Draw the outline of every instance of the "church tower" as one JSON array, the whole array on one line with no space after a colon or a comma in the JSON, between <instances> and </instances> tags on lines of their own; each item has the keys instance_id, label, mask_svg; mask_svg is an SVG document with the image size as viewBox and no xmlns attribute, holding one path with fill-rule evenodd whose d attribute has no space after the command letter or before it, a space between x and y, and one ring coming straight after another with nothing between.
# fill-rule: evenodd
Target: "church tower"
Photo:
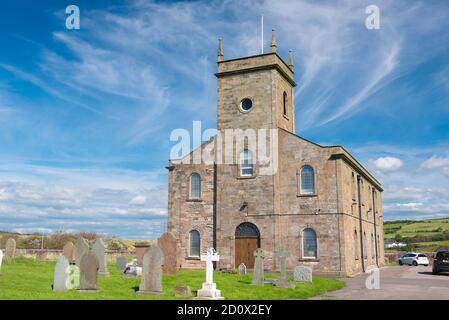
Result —
<instances>
[{"instance_id":1,"label":"church tower","mask_svg":"<svg viewBox=\"0 0 449 320\"><path fill-rule=\"evenodd\" d=\"M224 60L221 38L219 42L218 55L218 71L215 75L218 79L218 130L231 129L245 129L249 128L258 129L272 129L281 128L294 133L295 129L293 89L296 85L294 79L294 70L291 50L288 64L278 55L276 41L275 30L272 30L271 52L264 54L227 60Z\"/></svg>"}]
</instances>

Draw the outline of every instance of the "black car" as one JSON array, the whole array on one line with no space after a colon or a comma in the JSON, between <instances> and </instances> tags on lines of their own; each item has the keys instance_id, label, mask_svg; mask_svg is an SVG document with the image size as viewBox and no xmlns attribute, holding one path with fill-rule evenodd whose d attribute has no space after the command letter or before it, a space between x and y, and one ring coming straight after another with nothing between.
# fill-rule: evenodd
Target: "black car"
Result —
<instances>
[{"instance_id":1,"label":"black car","mask_svg":"<svg viewBox=\"0 0 449 320\"><path fill-rule=\"evenodd\" d=\"M433 266L432 273L434 274L438 274L439 272L443 272L448 271L449 273L449 250L438 250L435 257L433 261Z\"/></svg>"}]
</instances>

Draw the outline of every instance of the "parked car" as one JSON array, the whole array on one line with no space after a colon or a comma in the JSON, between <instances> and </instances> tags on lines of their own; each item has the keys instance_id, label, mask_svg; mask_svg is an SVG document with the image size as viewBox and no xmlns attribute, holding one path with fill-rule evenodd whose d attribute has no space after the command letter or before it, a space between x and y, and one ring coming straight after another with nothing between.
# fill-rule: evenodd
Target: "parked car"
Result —
<instances>
[{"instance_id":1,"label":"parked car","mask_svg":"<svg viewBox=\"0 0 449 320\"><path fill-rule=\"evenodd\" d=\"M411 252L406 254L399 258L398 263L399 261L399 265L406 265L415 266L422 265L427 266L429 265L429 261L426 255L421 253L415 253Z\"/></svg>"},{"instance_id":2,"label":"parked car","mask_svg":"<svg viewBox=\"0 0 449 320\"><path fill-rule=\"evenodd\" d=\"M449 250L438 250L434 259L433 262L432 274L437 274L440 272L449 271Z\"/></svg>"}]
</instances>

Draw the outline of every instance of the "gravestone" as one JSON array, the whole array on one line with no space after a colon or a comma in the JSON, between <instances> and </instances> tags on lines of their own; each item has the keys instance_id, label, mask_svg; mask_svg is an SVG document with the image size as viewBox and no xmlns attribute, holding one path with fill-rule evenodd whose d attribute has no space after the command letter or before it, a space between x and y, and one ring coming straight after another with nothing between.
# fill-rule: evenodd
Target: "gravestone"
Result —
<instances>
[{"instance_id":1,"label":"gravestone","mask_svg":"<svg viewBox=\"0 0 449 320\"><path fill-rule=\"evenodd\" d=\"M92 251L96 254L99 261L99 272L98 270L99 275L108 277L109 275L108 269L107 267L107 263L105 251L105 245L103 240L98 238L92 248Z\"/></svg>"},{"instance_id":2,"label":"gravestone","mask_svg":"<svg viewBox=\"0 0 449 320\"><path fill-rule=\"evenodd\" d=\"M69 264L74 262L74 244L71 242L69 242L65 244L63 248L63 256L68 260Z\"/></svg>"},{"instance_id":3,"label":"gravestone","mask_svg":"<svg viewBox=\"0 0 449 320\"><path fill-rule=\"evenodd\" d=\"M69 268L69 289L79 289L80 285L80 272L78 266L74 265L70 265Z\"/></svg>"},{"instance_id":4,"label":"gravestone","mask_svg":"<svg viewBox=\"0 0 449 320\"><path fill-rule=\"evenodd\" d=\"M274 256L278 258L279 259L279 263L280 273L281 275L279 279L274 279L274 283L276 287L288 289L289 288L294 288L295 286L292 282L288 280L286 273L286 259L290 254L290 253L284 250L282 246L276 250L276 251Z\"/></svg>"},{"instance_id":5,"label":"gravestone","mask_svg":"<svg viewBox=\"0 0 449 320\"><path fill-rule=\"evenodd\" d=\"M241 263L238 267L238 271L239 275L246 275L247 273L247 268L245 264L243 263Z\"/></svg>"},{"instance_id":6,"label":"gravestone","mask_svg":"<svg viewBox=\"0 0 449 320\"><path fill-rule=\"evenodd\" d=\"M116 269L119 270L125 270L127 265L127 261L125 257L117 257L116 260Z\"/></svg>"},{"instance_id":7,"label":"gravestone","mask_svg":"<svg viewBox=\"0 0 449 320\"><path fill-rule=\"evenodd\" d=\"M254 252L255 261L253 273L252 283L253 285L262 286L264 285L264 261L265 255L264 257L264 252L261 248L257 248Z\"/></svg>"},{"instance_id":8,"label":"gravestone","mask_svg":"<svg viewBox=\"0 0 449 320\"><path fill-rule=\"evenodd\" d=\"M143 262L141 282L137 294L142 295L159 295L163 294L162 281L162 273L163 275L162 266L164 263L164 258L162 250L156 245L151 245L147 250L143 258Z\"/></svg>"},{"instance_id":9,"label":"gravestone","mask_svg":"<svg viewBox=\"0 0 449 320\"><path fill-rule=\"evenodd\" d=\"M286 259L290 254L290 253L284 250L282 246L280 248L279 246L275 253L275 258L276 256L279 260L279 265L281 277L281 279L287 279L286 272Z\"/></svg>"},{"instance_id":10,"label":"gravestone","mask_svg":"<svg viewBox=\"0 0 449 320\"><path fill-rule=\"evenodd\" d=\"M175 296L188 297L192 296L191 287L189 286L176 286L175 289Z\"/></svg>"},{"instance_id":11,"label":"gravestone","mask_svg":"<svg viewBox=\"0 0 449 320\"><path fill-rule=\"evenodd\" d=\"M142 267L143 263L143 259L144 255L149 247L150 247L150 244L147 242L139 242L134 245L135 249L135 257L137 260L137 266Z\"/></svg>"},{"instance_id":12,"label":"gravestone","mask_svg":"<svg viewBox=\"0 0 449 320\"><path fill-rule=\"evenodd\" d=\"M54 274L53 291L64 292L69 290L70 286L70 266L69 262L65 256L60 256L57 261L55 268Z\"/></svg>"},{"instance_id":13,"label":"gravestone","mask_svg":"<svg viewBox=\"0 0 449 320\"><path fill-rule=\"evenodd\" d=\"M173 234L169 232L165 232L158 240L157 242L163 253L164 257L164 263L163 270L164 274L176 275L177 267L177 243L176 239Z\"/></svg>"},{"instance_id":14,"label":"gravestone","mask_svg":"<svg viewBox=\"0 0 449 320\"><path fill-rule=\"evenodd\" d=\"M312 268L305 266L296 266L294 269L294 274L293 272L294 278L294 280L299 282L312 283Z\"/></svg>"},{"instance_id":15,"label":"gravestone","mask_svg":"<svg viewBox=\"0 0 449 320\"><path fill-rule=\"evenodd\" d=\"M5 257L8 258L14 258L15 256L16 247L16 243L15 239L11 238L9 238L6 243L5 252Z\"/></svg>"},{"instance_id":16,"label":"gravestone","mask_svg":"<svg viewBox=\"0 0 449 320\"><path fill-rule=\"evenodd\" d=\"M80 262L80 291L97 291L97 282L98 278L99 262L97 256L93 251L89 251L88 253L83 255Z\"/></svg>"},{"instance_id":17,"label":"gravestone","mask_svg":"<svg viewBox=\"0 0 449 320\"><path fill-rule=\"evenodd\" d=\"M213 281L213 273L214 269L213 264L214 261L219 261L219 256L213 248L209 248L206 253L206 255L201 255L201 261L206 261L206 281L202 283L202 288L197 291L197 297L194 299L201 300L221 300L225 299L221 296L221 290L216 289L216 285Z\"/></svg>"},{"instance_id":18,"label":"gravestone","mask_svg":"<svg viewBox=\"0 0 449 320\"><path fill-rule=\"evenodd\" d=\"M1 275L1 270L3 258L3 252L4 251L0 250L0 273Z\"/></svg>"},{"instance_id":19,"label":"gravestone","mask_svg":"<svg viewBox=\"0 0 449 320\"><path fill-rule=\"evenodd\" d=\"M89 252L89 244L87 240L81 237L79 237L76 242L74 248L75 260L75 264L79 267L80 267L80 263L83 256Z\"/></svg>"}]
</instances>

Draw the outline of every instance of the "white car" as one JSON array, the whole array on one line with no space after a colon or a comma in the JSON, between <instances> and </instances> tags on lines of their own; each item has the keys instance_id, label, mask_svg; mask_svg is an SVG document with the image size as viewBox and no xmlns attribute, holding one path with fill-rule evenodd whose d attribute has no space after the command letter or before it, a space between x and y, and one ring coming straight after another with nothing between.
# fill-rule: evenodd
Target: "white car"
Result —
<instances>
[{"instance_id":1,"label":"white car","mask_svg":"<svg viewBox=\"0 0 449 320\"><path fill-rule=\"evenodd\" d=\"M411 265L415 266L422 265L427 266L429 265L429 261L426 255L421 253L408 253L399 258L398 263L399 261L399 265Z\"/></svg>"}]
</instances>

